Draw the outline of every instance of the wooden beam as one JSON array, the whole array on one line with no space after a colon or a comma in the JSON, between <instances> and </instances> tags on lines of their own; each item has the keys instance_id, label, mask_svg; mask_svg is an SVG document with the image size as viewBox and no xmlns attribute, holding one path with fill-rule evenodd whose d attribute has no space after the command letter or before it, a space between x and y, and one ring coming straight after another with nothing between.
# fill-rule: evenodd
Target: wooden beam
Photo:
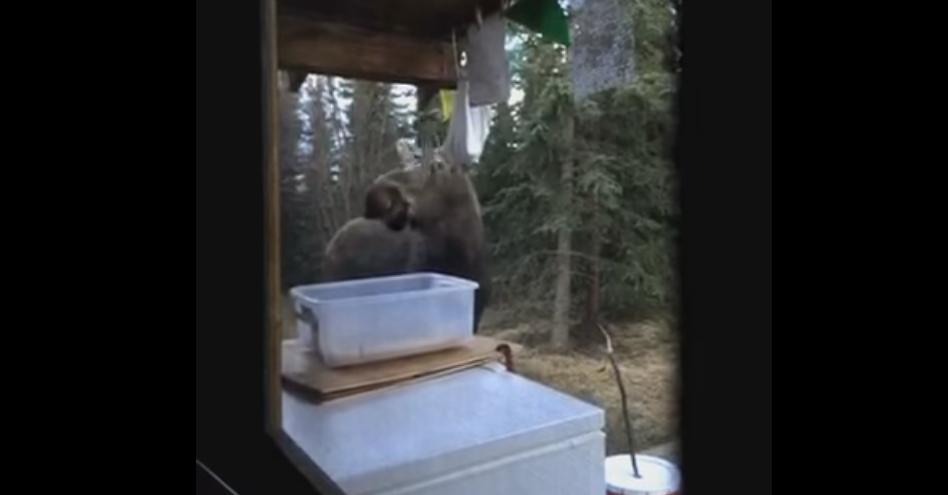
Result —
<instances>
[{"instance_id":1,"label":"wooden beam","mask_svg":"<svg viewBox=\"0 0 948 495\"><path fill-rule=\"evenodd\" d=\"M475 8L479 5L484 16L500 11L502 0L348 0L334 1L302 0L278 0L278 10L280 14L288 13L375 31L400 33L428 39L450 40L452 29L460 30L475 20Z\"/></svg>"},{"instance_id":2,"label":"wooden beam","mask_svg":"<svg viewBox=\"0 0 948 495\"><path fill-rule=\"evenodd\" d=\"M278 26L278 55L281 69L301 71L367 80L417 84L428 84L443 88L456 86L456 76L454 56L450 42L426 39L395 33L384 33L328 22L281 14Z\"/></svg>"}]
</instances>

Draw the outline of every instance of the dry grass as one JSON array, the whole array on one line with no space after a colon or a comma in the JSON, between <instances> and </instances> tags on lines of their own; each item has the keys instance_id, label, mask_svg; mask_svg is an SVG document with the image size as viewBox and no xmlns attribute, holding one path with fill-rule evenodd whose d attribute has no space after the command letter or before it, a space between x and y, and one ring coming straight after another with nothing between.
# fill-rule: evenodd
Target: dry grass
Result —
<instances>
[{"instance_id":1,"label":"dry grass","mask_svg":"<svg viewBox=\"0 0 948 495\"><path fill-rule=\"evenodd\" d=\"M573 342L573 348L564 352L556 352L545 343L549 338L549 323L540 321L505 328L486 325L483 334L523 344L525 348L514 358L518 372L537 381L602 407L606 411L607 455L628 452L622 413L621 399L612 369L605 355L602 335L586 335L579 327L572 332L579 337ZM657 319L651 321L612 324L608 327L613 337L616 356L625 383L636 441L640 450L674 441L678 431L677 370L678 341L667 321Z\"/></svg>"}]
</instances>

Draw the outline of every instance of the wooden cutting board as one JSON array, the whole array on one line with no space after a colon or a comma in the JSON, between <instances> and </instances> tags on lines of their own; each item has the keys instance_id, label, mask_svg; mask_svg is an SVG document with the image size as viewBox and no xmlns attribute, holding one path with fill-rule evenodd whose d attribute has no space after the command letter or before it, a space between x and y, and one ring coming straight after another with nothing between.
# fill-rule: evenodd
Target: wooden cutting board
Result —
<instances>
[{"instance_id":1,"label":"wooden cutting board","mask_svg":"<svg viewBox=\"0 0 948 495\"><path fill-rule=\"evenodd\" d=\"M328 368L315 352L297 340L284 340L282 350L282 375L284 383L290 387L311 393L316 400L326 400L424 377L428 377L479 365L486 362L502 360L504 355L497 348L509 343L483 336L476 336L465 345L430 353L359 365L336 368Z\"/></svg>"}]
</instances>

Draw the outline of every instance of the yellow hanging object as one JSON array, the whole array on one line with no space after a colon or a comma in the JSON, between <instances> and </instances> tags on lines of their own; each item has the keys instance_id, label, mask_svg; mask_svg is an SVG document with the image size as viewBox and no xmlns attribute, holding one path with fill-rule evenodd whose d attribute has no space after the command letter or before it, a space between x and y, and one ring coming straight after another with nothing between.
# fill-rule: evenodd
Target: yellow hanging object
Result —
<instances>
[{"instance_id":1,"label":"yellow hanging object","mask_svg":"<svg viewBox=\"0 0 948 495\"><path fill-rule=\"evenodd\" d=\"M442 108L442 115L443 121L448 121L450 118L453 110L454 104L455 90L440 90L440 96Z\"/></svg>"}]
</instances>

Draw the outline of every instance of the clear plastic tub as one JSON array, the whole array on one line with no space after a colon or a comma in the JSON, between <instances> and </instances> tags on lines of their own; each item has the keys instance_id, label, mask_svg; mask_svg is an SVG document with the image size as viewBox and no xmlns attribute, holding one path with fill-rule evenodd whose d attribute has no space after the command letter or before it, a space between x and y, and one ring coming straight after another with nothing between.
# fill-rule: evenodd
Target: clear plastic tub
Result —
<instances>
[{"instance_id":1,"label":"clear plastic tub","mask_svg":"<svg viewBox=\"0 0 948 495\"><path fill-rule=\"evenodd\" d=\"M332 367L351 365L434 351L462 344L473 338L474 292L478 287L477 282L435 273L416 273L404 275L360 279L296 287L291 290L297 317L297 326L301 340L318 352L326 365Z\"/></svg>"}]
</instances>

